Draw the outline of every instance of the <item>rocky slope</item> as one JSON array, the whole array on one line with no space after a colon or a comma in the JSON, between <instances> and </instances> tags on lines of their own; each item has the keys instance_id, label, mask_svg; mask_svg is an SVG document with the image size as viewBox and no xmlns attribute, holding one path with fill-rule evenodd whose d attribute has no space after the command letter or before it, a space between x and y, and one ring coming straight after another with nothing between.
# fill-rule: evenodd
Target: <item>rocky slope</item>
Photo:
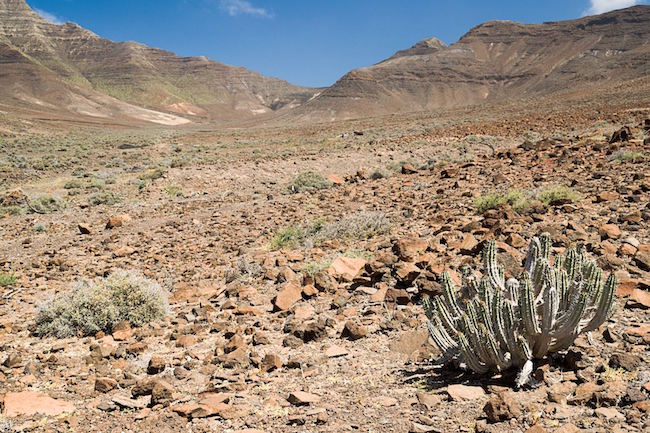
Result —
<instances>
[{"instance_id":1,"label":"rocky slope","mask_svg":"<svg viewBox=\"0 0 650 433\"><path fill-rule=\"evenodd\" d=\"M426 40L375 65L350 72L312 101L297 110L305 118L328 118L332 119L432 109L548 94L559 90L610 85L628 79L647 77L650 72L650 6L637 6L596 16L567 21L530 25L506 21L487 22L472 29L457 42L447 47L436 40Z\"/></svg>"},{"instance_id":2,"label":"rocky slope","mask_svg":"<svg viewBox=\"0 0 650 433\"><path fill-rule=\"evenodd\" d=\"M0 0L0 99L5 106L42 111L60 111L99 118L125 118L155 121L159 123L178 124L186 122L182 117L198 116L216 120L229 120L245 118L297 106L313 95L314 91L292 85L279 79L269 78L243 68L226 65L201 57L179 57L170 52L131 42L117 43L102 38L75 24L53 25L31 10L24 0ZM173 116L158 112L178 114Z\"/></svg>"}]
</instances>

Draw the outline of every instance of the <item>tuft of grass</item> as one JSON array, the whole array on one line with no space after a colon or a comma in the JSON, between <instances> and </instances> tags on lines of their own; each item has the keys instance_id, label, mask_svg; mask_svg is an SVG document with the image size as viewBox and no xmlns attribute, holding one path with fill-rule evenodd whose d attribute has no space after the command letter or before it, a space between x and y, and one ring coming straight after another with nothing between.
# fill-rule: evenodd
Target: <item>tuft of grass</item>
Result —
<instances>
[{"instance_id":1,"label":"tuft of grass","mask_svg":"<svg viewBox=\"0 0 650 433\"><path fill-rule=\"evenodd\" d=\"M111 333L117 323L126 320L133 326L138 327L162 318L167 314L168 308L167 294L157 283L134 271L118 271L105 278L99 278L92 281L81 281L74 285L72 290L44 305L38 313L36 320L35 334L41 336L51 336L62 338L81 335L86 336L93 335L100 331Z\"/></svg>"},{"instance_id":2,"label":"tuft of grass","mask_svg":"<svg viewBox=\"0 0 650 433\"><path fill-rule=\"evenodd\" d=\"M295 248L309 242L317 244L327 240L337 239L343 241L368 239L374 236L389 233L393 226L383 212L368 212L364 211L353 214L331 223L327 223L321 219L315 221L309 225L300 227L292 226L286 227L275 233L270 242L270 248L274 250L285 248Z\"/></svg>"},{"instance_id":3,"label":"tuft of grass","mask_svg":"<svg viewBox=\"0 0 650 433\"><path fill-rule=\"evenodd\" d=\"M166 189L167 193L172 197L176 197L180 198L184 197L184 195L183 190L181 186L173 185L169 185Z\"/></svg>"},{"instance_id":4,"label":"tuft of grass","mask_svg":"<svg viewBox=\"0 0 650 433\"><path fill-rule=\"evenodd\" d=\"M377 235L385 234L391 231L392 226L385 214L381 212L363 211L345 217L335 222L322 225L319 230L315 231L312 236L317 241L332 239L345 240L356 240L367 239Z\"/></svg>"},{"instance_id":5,"label":"tuft of grass","mask_svg":"<svg viewBox=\"0 0 650 433\"><path fill-rule=\"evenodd\" d=\"M631 162L633 163L642 162L648 159L648 155L642 152L638 151L617 151L611 155L610 160L618 163Z\"/></svg>"},{"instance_id":6,"label":"tuft of grass","mask_svg":"<svg viewBox=\"0 0 650 433\"><path fill-rule=\"evenodd\" d=\"M288 186L288 191L291 193L295 193L310 192L330 188L333 184L320 174L312 171L307 171L297 175Z\"/></svg>"},{"instance_id":7,"label":"tuft of grass","mask_svg":"<svg viewBox=\"0 0 650 433\"><path fill-rule=\"evenodd\" d=\"M30 202L30 211L43 214L52 213L61 210L65 208L65 203L58 197L51 195L44 195L35 199Z\"/></svg>"},{"instance_id":8,"label":"tuft of grass","mask_svg":"<svg viewBox=\"0 0 650 433\"><path fill-rule=\"evenodd\" d=\"M305 234L304 230L294 226L290 226L280 230L276 233L274 235L270 242L270 248L273 250L278 250L284 248L293 248L297 247L302 239L304 238Z\"/></svg>"},{"instance_id":9,"label":"tuft of grass","mask_svg":"<svg viewBox=\"0 0 650 433\"><path fill-rule=\"evenodd\" d=\"M46 229L44 225L42 224L38 224L34 226L33 230L38 233L41 233L46 232Z\"/></svg>"},{"instance_id":10,"label":"tuft of grass","mask_svg":"<svg viewBox=\"0 0 650 433\"><path fill-rule=\"evenodd\" d=\"M142 173L138 176L139 179L143 181L150 180L152 181L161 178L166 174L166 170L162 168L158 167L154 168L151 168Z\"/></svg>"},{"instance_id":11,"label":"tuft of grass","mask_svg":"<svg viewBox=\"0 0 650 433\"><path fill-rule=\"evenodd\" d=\"M580 199L580 195L572 189L566 186L559 185L551 187L542 191L537 195L537 199L546 205L553 205L571 203Z\"/></svg>"},{"instance_id":12,"label":"tuft of grass","mask_svg":"<svg viewBox=\"0 0 650 433\"><path fill-rule=\"evenodd\" d=\"M22 208L19 206L11 205L13 206L1 206L0 209L0 217L7 215L12 216L20 215L22 212Z\"/></svg>"},{"instance_id":13,"label":"tuft of grass","mask_svg":"<svg viewBox=\"0 0 650 433\"><path fill-rule=\"evenodd\" d=\"M482 214L488 211L488 210L497 208L506 204L508 204L516 208L525 202L525 196L520 190L509 190L504 193L495 193L489 194L479 197L474 201L474 205L478 214Z\"/></svg>"},{"instance_id":14,"label":"tuft of grass","mask_svg":"<svg viewBox=\"0 0 650 433\"><path fill-rule=\"evenodd\" d=\"M69 190L75 189L79 189L83 187L83 184L81 180L77 179L74 179L69 181L64 185L64 189Z\"/></svg>"},{"instance_id":15,"label":"tuft of grass","mask_svg":"<svg viewBox=\"0 0 650 433\"><path fill-rule=\"evenodd\" d=\"M110 206L120 202L122 198L110 192L105 192L103 193L99 193L92 195L89 199L89 203L94 206L99 205L108 205Z\"/></svg>"},{"instance_id":16,"label":"tuft of grass","mask_svg":"<svg viewBox=\"0 0 650 433\"><path fill-rule=\"evenodd\" d=\"M370 178L373 180L377 180L389 177L389 173L382 169L376 169L370 174Z\"/></svg>"},{"instance_id":17,"label":"tuft of grass","mask_svg":"<svg viewBox=\"0 0 650 433\"><path fill-rule=\"evenodd\" d=\"M300 272L306 275L313 276L329 268L333 261L334 260L327 258L329 259L325 259L318 261L309 261L301 268Z\"/></svg>"},{"instance_id":18,"label":"tuft of grass","mask_svg":"<svg viewBox=\"0 0 650 433\"><path fill-rule=\"evenodd\" d=\"M9 274L9 273L0 272L0 287L9 287L15 285L17 279L13 273Z\"/></svg>"}]
</instances>

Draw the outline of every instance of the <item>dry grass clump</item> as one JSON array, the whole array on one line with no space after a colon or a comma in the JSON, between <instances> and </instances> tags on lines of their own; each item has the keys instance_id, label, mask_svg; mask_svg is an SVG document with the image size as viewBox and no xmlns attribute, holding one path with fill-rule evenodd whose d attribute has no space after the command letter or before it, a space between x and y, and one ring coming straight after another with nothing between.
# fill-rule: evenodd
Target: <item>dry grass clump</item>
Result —
<instances>
[{"instance_id":1,"label":"dry grass clump","mask_svg":"<svg viewBox=\"0 0 650 433\"><path fill-rule=\"evenodd\" d=\"M55 212L61 210L65 208L65 203L58 197L51 195L43 195L33 200L29 203L29 207L30 211L35 213L46 214Z\"/></svg>"},{"instance_id":2,"label":"dry grass clump","mask_svg":"<svg viewBox=\"0 0 650 433\"><path fill-rule=\"evenodd\" d=\"M504 193L494 193L481 196L474 201L474 205L477 213L482 214L491 209L494 209L506 204L514 206L523 201L524 201L524 195L521 191L515 190L509 190Z\"/></svg>"},{"instance_id":3,"label":"dry grass clump","mask_svg":"<svg viewBox=\"0 0 650 433\"><path fill-rule=\"evenodd\" d=\"M392 226L388 218L384 213L375 211L363 211L345 217L332 223L327 223L323 220L318 220L306 226L301 227L291 226L280 229L272 238L269 245L271 249L276 250L284 248L296 248L302 245L317 244L327 240L337 239L343 241L368 239L374 236L390 233Z\"/></svg>"},{"instance_id":4,"label":"dry grass clump","mask_svg":"<svg viewBox=\"0 0 650 433\"><path fill-rule=\"evenodd\" d=\"M157 283L134 271L118 271L105 278L99 278L92 281L83 281L75 284L72 290L44 305L37 315L35 334L42 336L53 336L59 338L82 335L86 336L93 335L100 331L111 333L115 325L122 321L127 321L133 326L138 327L159 319L165 316L168 309L167 294Z\"/></svg>"},{"instance_id":5,"label":"dry grass clump","mask_svg":"<svg viewBox=\"0 0 650 433\"><path fill-rule=\"evenodd\" d=\"M297 175L288 186L289 193L295 193L310 192L330 188L333 184L320 174L312 171L307 171Z\"/></svg>"},{"instance_id":6,"label":"dry grass clump","mask_svg":"<svg viewBox=\"0 0 650 433\"><path fill-rule=\"evenodd\" d=\"M543 203L547 205L555 205L562 204L571 203L580 199L580 195L575 191L569 187L560 185L551 187L542 191L537 195L537 199Z\"/></svg>"},{"instance_id":7,"label":"dry grass clump","mask_svg":"<svg viewBox=\"0 0 650 433\"><path fill-rule=\"evenodd\" d=\"M9 287L15 285L17 279L13 273L8 273L0 272L0 287Z\"/></svg>"}]
</instances>

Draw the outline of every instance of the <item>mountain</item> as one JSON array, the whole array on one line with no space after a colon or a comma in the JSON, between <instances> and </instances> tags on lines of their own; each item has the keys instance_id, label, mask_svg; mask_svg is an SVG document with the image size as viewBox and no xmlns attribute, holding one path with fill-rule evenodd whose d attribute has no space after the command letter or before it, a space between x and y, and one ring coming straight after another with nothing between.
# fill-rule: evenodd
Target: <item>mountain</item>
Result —
<instances>
[{"instance_id":1,"label":"mountain","mask_svg":"<svg viewBox=\"0 0 650 433\"><path fill-rule=\"evenodd\" d=\"M305 119L337 119L460 106L500 100L507 98L526 98L551 94L564 89L592 86L608 86L635 78L650 76L650 6L636 6L600 15L567 21L538 24L523 24L507 21L491 21L473 28L456 42L448 46L435 39L427 39L375 65L351 71L315 98L297 109L295 115Z\"/></svg>"},{"instance_id":2,"label":"mountain","mask_svg":"<svg viewBox=\"0 0 650 433\"><path fill-rule=\"evenodd\" d=\"M111 119L123 121L144 121L166 124L183 124L195 117L216 121L225 121L251 118L264 113L282 112L300 105L313 96L317 90L292 85L283 80L266 77L244 68L227 65L201 57L179 57L172 53L133 42L118 43L105 39L73 23L58 25L48 22L30 8L24 0L0 0L0 108L30 112L50 112L58 116L95 119Z\"/></svg>"}]
</instances>

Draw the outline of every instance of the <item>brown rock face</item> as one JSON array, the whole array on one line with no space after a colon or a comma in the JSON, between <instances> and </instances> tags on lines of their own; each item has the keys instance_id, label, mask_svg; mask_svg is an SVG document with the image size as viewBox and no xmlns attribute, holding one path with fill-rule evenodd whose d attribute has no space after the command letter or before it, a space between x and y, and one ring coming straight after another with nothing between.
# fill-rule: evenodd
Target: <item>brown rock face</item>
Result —
<instances>
[{"instance_id":1,"label":"brown rock face","mask_svg":"<svg viewBox=\"0 0 650 433\"><path fill-rule=\"evenodd\" d=\"M72 412L76 409L73 404L58 400L38 392L26 391L14 393L14 392L7 393L4 397L4 415L9 418L24 415L35 415L37 414L49 416L56 416L63 413Z\"/></svg>"},{"instance_id":2,"label":"brown rock face","mask_svg":"<svg viewBox=\"0 0 650 433\"><path fill-rule=\"evenodd\" d=\"M415 111L465 105L530 95L544 95L570 87L575 88L609 80L621 81L646 76L650 70L647 60L649 50L647 42L650 31L650 6L637 6L600 15L565 21L540 24L524 24L508 21L490 21L473 28L456 42L448 46L433 40L425 40L375 65L351 71L305 106L297 108L297 113L306 118L316 118L325 114L329 117L342 118L387 114L399 111Z\"/></svg>"},{"instance_id":3,"label":"brown rock face","mask_svg":"<svg viewBox=\"0 0 650 433\"><path fill-rule=\"evenodd\" d=\"M317 90L296 86L279 79L266 77L250 70L213 61L205 57L179 57L172 53L133 42L118 43L105 39L73 23L58 25L48 22L32 10L24 0L1 0L0 5L0 56L3 72L0 82L0 99L20 107L26 104L40 111L48 111L63 116L85 115L91 118L109 118L141 123L146 122L177 125L190 122L187 118L196 116L226 120L250 119L259 114L283 111L286 107L299 105L312 97Z\"/></svg>"}]
</instances>

